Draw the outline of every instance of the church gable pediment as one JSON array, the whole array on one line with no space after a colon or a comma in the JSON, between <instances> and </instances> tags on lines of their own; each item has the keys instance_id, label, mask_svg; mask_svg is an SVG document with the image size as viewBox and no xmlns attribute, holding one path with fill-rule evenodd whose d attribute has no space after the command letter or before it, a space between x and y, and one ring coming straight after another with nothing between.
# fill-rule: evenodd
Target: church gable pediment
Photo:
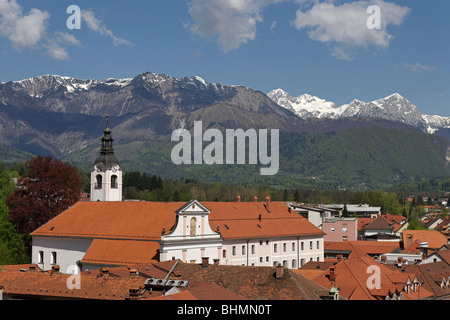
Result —
<instances>
[{"instance_id":1,"label":"church gable pediment","mask_svg":"<svg viewBox=\"0 0 450 320\"><path fill-rule=\"evenodd\" d=\"M207 208L198 201L196 200L190 200L190 201L176 211L178 215L187 215L191 214L200 215L208 214L211 212Z\"/></svg>"}]
</instances>

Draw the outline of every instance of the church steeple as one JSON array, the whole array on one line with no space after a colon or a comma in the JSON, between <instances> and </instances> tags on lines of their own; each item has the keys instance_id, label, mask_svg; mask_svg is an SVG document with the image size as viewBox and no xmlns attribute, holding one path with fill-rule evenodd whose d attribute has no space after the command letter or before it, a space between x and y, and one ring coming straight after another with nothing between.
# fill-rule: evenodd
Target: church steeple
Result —
<instances>
[{"instance_id":1,"label":"church steeple","mask_svg":"<svg viewBox=\"0 0 450 320\"><path fill-rule=\"evenodd\" d=\"M100 149L100 153L94 163L91 173L91 201L122 201L122 171L118 159L114 156L113 140L111 136L111 130L109 127L109 115L107 115L106 126L104 130L104 135L101 140L102 144Z\"/></svg>"},{"instance_id":2,"label":"church steeple","mask_svg":"<svg viewBox=\"0 0 450 320\"><path fill-rule=\"evenodd\" d=\"M101 140L102 143L99 156L96 160L94 164L94 166L99 163L103 164L105 167L110 168L115 165L119 165L119 160L115 157L114 152L113 143L114 139L111 136L111 130L109 127L109 115L107 115L106 127L105 127L104 131L104 135L102 139Z\"/></svg>"},{"instance_id":3,"label":"church steeple","mask_svg":"<svg viewBox=\"0 0 450 320\"><path fill-rule=\"evenodd\" d=\"M102 139L102 146L100 152L103 155L110 154L114 155L113 143L114 139L112 139L111 134L112 131L111 130L109 127L109 113L107 116L106 127L103 132L104 132L104 136Z\"/></svg>"}]
</instances>

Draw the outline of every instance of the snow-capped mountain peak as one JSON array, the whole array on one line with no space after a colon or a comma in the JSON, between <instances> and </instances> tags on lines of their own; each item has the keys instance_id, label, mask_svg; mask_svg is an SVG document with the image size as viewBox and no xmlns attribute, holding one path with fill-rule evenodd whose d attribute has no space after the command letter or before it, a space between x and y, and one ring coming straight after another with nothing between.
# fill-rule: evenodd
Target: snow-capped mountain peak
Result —
<instances>
[{"instance_id":1,"label":"snow-capped mountain peak","mask_svg":"<svg viewBox=\"0 0 450 320\"><path fill-rule=\"evenodd\" d=\"M300 118L325 118L336 119L349 117L362 118L376 118L405 123L416 127L428 133L433 133L440 128L450 128L450 117L432 116L422 115L417 107L409 100L398 93L394 93L384 98L378 99L367 103L356 99L347 104L338 107L332 102L307 94L303 94L294 98L282 89L277 89L268 93L269 98L281 106L293 112Z\"/></svg>"}]
</instances>

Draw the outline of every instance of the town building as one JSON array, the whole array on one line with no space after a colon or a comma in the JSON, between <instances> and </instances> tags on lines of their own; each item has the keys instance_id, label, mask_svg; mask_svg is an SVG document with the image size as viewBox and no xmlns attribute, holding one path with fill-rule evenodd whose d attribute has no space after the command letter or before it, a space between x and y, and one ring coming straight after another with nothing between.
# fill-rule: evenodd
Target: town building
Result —
<instances>
[{"instance_id":1,"label":"town building","mask_svg":"<svg viewBox=\"0 0 450 320\"><path fill-rule=\"evenodd\" d=\"M194 199L187 202L170 202L122 201L121 169L114 152L108 120L99 156L94 163L91 174L91 201L80 201L73 206L31 233L32 241L32 262L44 270L50 270L54 265L58 265L63 273L78 267L81 271L139 263L149 263L153 261L179 260L190 263L200 263L203 258L225 265L264 266L275 266L280 265L286 268L297 268L309 261L324 261L324 232L282 202L272 202L268 196L264 202L240 202L239 197L236 202L201 202Z\"/></svg>"},{"instance_id":2,"label":"town building","mask_svg":"<svg viewBox=\"0 0 450 320\"><path fill-rule=\"evenodd\" d=\"M356 241L358 236L357 223L357 218L331 218L322 223L321 228L325 233L325 241L329 242L340 241Z\"/></svg>"}]
</instances>

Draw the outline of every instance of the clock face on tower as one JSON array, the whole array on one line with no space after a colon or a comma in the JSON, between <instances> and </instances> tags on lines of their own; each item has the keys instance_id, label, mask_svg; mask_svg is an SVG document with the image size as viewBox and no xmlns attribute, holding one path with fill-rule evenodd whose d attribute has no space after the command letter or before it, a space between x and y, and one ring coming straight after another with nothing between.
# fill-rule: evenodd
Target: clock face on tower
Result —
<instances>
[{"instance_id":1,"label":"clock face on tower","mask_svg":"<svg viewBox=\"0 0 450 320\"><path fill-rule=\"evenodd\" d=\"M119 170L119 166L116 164L112 166L112 170L114 173L118 171Z\"/></svg>"}]
</instances>

